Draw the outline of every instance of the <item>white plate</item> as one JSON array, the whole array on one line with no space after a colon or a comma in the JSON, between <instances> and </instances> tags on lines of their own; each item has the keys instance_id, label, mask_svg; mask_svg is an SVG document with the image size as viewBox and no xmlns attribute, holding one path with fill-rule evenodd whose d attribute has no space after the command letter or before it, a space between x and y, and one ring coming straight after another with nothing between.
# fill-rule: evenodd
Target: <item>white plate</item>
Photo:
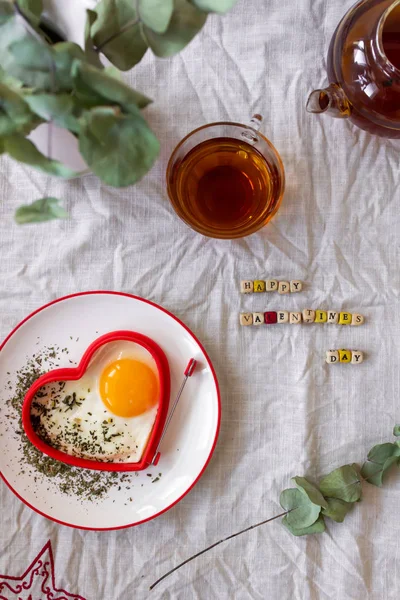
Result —
<instances>
[{"instance_id":1,"label":"white plate","mask_svg":"<svg viewBox=\"0 0 400 600\"><path fill-rule=\"evenodd\" d=\"M38 349L55 345L69 348L69 355L61 355L60 366L70 366L69 360L79 361L84 351L93 340L105 333L115 330L128 329L142 333L152 338L162 347L169 361L171 373L171 400L175 397L183 378L183 373L189 359L193 357L199 362L195 373L189 380L161 447L161 458L158 465L130 477L133 483L130 490L113 488L106 498L95 503L62 494L43 477L34 482L32 466L21 475L19 444L3 409L0 413L0 474L13 492L30 507L44 516L65 525L86 529L106 530L133 526L158 516L183 498L197 482L209 462L218 437L220 420L220 400L218 384L212 364L200 343L187 327L171 314L152 303L134 296L110 292L89 292L62 298L38 310L17 326L0 347L0 382L15 381L15 374ZM11 391L0 389L0 406L3 406ZM163 475L155 484L147 473L157 476L160 471Z\"/></svg>"}]
</instances>

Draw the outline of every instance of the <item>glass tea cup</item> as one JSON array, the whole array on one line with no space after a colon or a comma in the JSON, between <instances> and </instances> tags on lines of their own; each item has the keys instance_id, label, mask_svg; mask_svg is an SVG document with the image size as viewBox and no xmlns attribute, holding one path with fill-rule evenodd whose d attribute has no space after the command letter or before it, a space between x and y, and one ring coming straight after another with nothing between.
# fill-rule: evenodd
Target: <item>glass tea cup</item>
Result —
<instances>
[{"instance_id":1,"label":"glass tea cup","mask_svg":"<svg viewBox=\"0 0 400 600\"><path fill-rule=\"evenodd\" d=\"M178 145L173 152L167 168L167 184L169 197L176 212L182 220L194 230L208 237L227 239L239 238L252 234L264 226L278 210L283 196L285 182L284 169L280 156L270 141L258 131L263 118L259 115L254 115L248 125L226 122L217 122L198 128L186 136Z\"/></svg>"}]
</instances>

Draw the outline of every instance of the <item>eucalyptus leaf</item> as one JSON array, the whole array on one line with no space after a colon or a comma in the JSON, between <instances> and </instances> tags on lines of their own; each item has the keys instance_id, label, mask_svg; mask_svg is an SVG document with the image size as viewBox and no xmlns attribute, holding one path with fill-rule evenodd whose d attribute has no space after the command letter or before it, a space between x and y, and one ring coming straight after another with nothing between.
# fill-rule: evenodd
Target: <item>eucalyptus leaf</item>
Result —
<instances>
[{"instance_id":1,"label":"eucalyptus leaf","mask_svg":"<svg viewBox=\"0 0 400 600\"><path fill-rule=\"evenodd\" d=\"M201 30L205 23L207 18L207 14L199 10L187 0L175 0L175 8L167 30L162 34L156 33L147 27L143 27L143 35L154 54L160 57L169 57L181 51L197 34Z\"/></svg>"},{"instance_id":2,"label":"eucalyptus leaf","mask_svg":"<svg viewBox=\"0 0 400 600\"><path fill-rule=\"evenodd\" d=\"M119 110L105 107L99 107L85 112L81 120L81 131L79 137L81 154L94 173L100 177L106 184L118 187L127 186L135 183L144 176L154 163L159 153L159 142L137 109L137 114L123 115Z\"/></svg>"},{"instance_id":3,"label":"eucalyptus leaf","mask_svg":"<svg viewBox=\"0 0 400 600\"><path fill-rule=\"evenodd\" d=\"M289 511L285 517L287 524L296 529L305 528L313 524L317 520L321 510L321 507L312 502L305 493L302 493L299 489L291 488L283 491L280 496L280 504L284 509Z\"/></svg>"},{"instance_id":4,"label":"eucalyptus leaf","mask_svg":"<svg viewBox=\"0 0 400 600\"><path fill-rule=\"evenodd\" d=\"M207 12L211 12L224 13L228 11L236 4L237 0L191 0L192 4L199 9Z\"/></svg>"},{"instance_id":5,"label":"eucalyptus leaf","mask_svg":"<svg viewBox=\"0 0 400 600\"><path fill-rule=\"evenodd\" d=\"M41 121L30 109L28 105L24 100L20 93L0 83L0 136L7 136L16 133L20 133L27 134L38 125Z\"/></svg>"},{"instance_id":6,"label":"eucalyptus leaf","mask_svg":"<svg viewBox=\"0 0 400 600\"><path fill-rule=\"evenodd\" d=\"M383 465L387 459L393 456L400 456L400 448L394 443L385 443L374 446L370 451L367 456L368 460L379 465Z\"/></svg>"},{"instance_id":7,"label":"eucalyptus leaf","mask_svg":"<svg viewBox=\"0 0 400 600\"><path fill-rule=\"evenodd\" d=\"M160 33L165 33L170 22L174 8L174 0L138 0L137 4L139 16L141 22L155 32Z\"/></svg>"},{"instance_id":8,"label":"eucalyptus leaf","mask_svg":"<svg viewBox=\"0 0 400 600\"><path fill-rule=\"evenodd\" d=\"M69 94L61 94L57 95L47 94L34 94L26 96L26 102L34 113L46 121L52 121L59 126L67 129L75 133L79 133L79 121L77 117L80 116L81 108L75 98Z\"/></svg>"},{"instance_id":9,"label":"eucalyptus leaf","mask_svg":"<svg viewBox=\"0 0 400 600\"><path fill-rule=\"evenodd\" d=\"M292 480L295 484L298 489L306 494L309 499L315 504L322 507L327 508L328 504L318 488L312 484L306 479L302 477L293 477Z\"/></svg>"},{"instance_id":10,"label":"eucalyptus leaf","mask_svg":"<svg viewBox=\"0 0 400 600\"><path fill-rule=\"evenodd\" d=\"M390 469L394 463L398 463L400 454L400 448L397 444L385 443L373 447L368 454L368 461L362 466L361 474L369 483L378 487L381 487L383 483L383 477L386 471Z\"/></svg>"},{"instance_id":11,"label":"eucalyptus leaf","mask_svg":"<svg viewBox=\"0 0 400 600\"><path fill-rule=\"evenodd\" d=\"M343 522L346 515L353 507L354 503L349 503L339 499L335 498L327 498L328 507L322 509L322 514L327 517L328 517L337 522Z\"/></svg>"},{"instance_id":12,"label":"eucalyptus leaf","mask_svg":"<svg viewBox=\"0 0 400 600\"><path fill-rule=\"evenodd\" d=\"M53 160L46 157L40 152L32 142L20 135L13 135L3 139L5 152L6 152L13 158L18 161L31 166L36 169L49 174L65 178L75 177L77 173L56 160Z\"/></svg>"},{"instance_id":13,"label":"eucalyptus leaf","mask_svg":"<svg viewBox=\"0 0 400 600\"><path fill-rule=\"evenodd\" d=\"M14 14L14 9L12 3L11 4L9 0L0 0L0 26L4 23L10 19L14 17L15 13Z\"/></svg>"},{"instance_id":14,"label":"eucalyptus leaf","mask_svg":"<svg viewBox=\"0 0 400 600\"><path fill-rule=\"evenodd\" d=\"M399 425L395 425L393 431L393 435L397 437L399 437L400 435L400 425L398 424Z\"/></svg>"},{"instance_id":15,"label":"eucalyptus leaf","mask_svg":"<svg viewBox=\"0 0 400 600\"><path fill-rule=\"evenodd\" d=\"M85 37L85 54L89 63L99 68L104 68L101 62L98 54L95 48L94 42L91 36L91 29L94 23L97 18L97 13L92 10L86 10Z\"/></svg>"},{"instance_id":16,"label":"eucalyptus leaf","mask_svg":"<svg viewBox=\"0 0 400 600\"><path fill-rule=\"evenodd\" d=\"M98 51L102 52L115 66L124 71L130 69L142 59L147 50L147 45L141 33L142 27L134 6L135 3L131 0L100 0L96 6L94 11L97 15L96 19L93 23L90 30L90 34Z\"/></svg>"},{"instance_id":17,"label":"eucalyptus leaf","mask_svg":"<svg viewBox=\"0 0 400 600\"><path fill-rule=\"evenodd\" d=\"M31 23L38 26L40 22L40 18L43 11L43 4L42 0L18 0L18 6Z\"/></svg>"},{"instance_id":18,"label":"eucalyptus leaf","mask_svg":"<svg viewBox=\"0 0 400 600\"><path fill-rule=\"evenodd\" d=\"M126 112L137 113L137 108L143 108L151 102L149 98L134 90L125 84L109 74L81 61L75 61L72 68L74 84L76 91L88 98L92 98L96 105L101 104L117 104Z\"/></svg>"},{"instance_id":19,"label":"eucalyptus leaf","mask_svg":"<svg viewBox=\"0 0 400 600\"><path fill-rule=\"evenodd\" d=\"M345 465L334 470L322 479L319 486L322 493L326 498L335 498L340 499L346 502L357 502L361 497L362 491L360 477L355 465Z\"/></svg>"},{"instance_id":20,"label":"eucalyptus leaf","mask_svg":"<svg viewBox=\"0 0 400 600\"><path fill-rule=\"evenodd\" d=\"M322 533L326 530L324 518L321 514L316 521L311 525L307 527L303 528L295 528L288 520L288 514L282 520L283 525L289 530L289 532L296 536L301 536Z\"/></svg>"},{"instance_id":21,"label":"eucalyptus leaf","mask_svg":"<svg viewBox=\"0 0 400 600\"><path fill-rule=\"evenodd\" d=\"M20 206L16 211L15 215L15 219L18 224L22 224L42 222L48 221L60 218L65 218L69 215L60 204L58 199L53 197L46 197L36 201L29 205Z\"/></svg>"}]
</instances>

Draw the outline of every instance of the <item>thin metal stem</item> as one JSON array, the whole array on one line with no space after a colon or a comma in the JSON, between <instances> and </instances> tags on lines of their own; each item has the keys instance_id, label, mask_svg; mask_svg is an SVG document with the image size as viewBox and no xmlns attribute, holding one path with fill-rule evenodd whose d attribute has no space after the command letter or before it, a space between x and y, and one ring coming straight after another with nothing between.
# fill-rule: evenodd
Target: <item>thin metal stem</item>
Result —
<instances>
[{"instance_id":1,"label":"thin metal stem","mask_svg":"<svg viewBox=\"0 0 400 600\"><path fill-rule=\"evenodd\" d=\"M150 586L150 590L154 589L160 582L180 568L193 560L224 542L265 524L269 522L284 516L291 511L285 511L285 512L263 521L256 524L250 526L240 531L230 535L209 546L206 548L187 559L169 571L160 578L154 583Z\"/></svg>"}]
</instances>

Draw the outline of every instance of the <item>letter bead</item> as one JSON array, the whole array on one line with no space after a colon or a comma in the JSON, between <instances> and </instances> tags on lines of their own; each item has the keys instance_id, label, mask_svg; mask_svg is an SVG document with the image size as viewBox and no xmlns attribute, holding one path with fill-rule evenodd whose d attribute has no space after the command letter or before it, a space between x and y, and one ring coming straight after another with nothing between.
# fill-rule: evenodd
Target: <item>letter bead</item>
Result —
<instances>
[{"instance_id":1,"label":"letter bead","mask_svg":"<svg viewBox=\"0 0 400 600\"><path fill-rule=\"evenodd\" d=\"M249 280L243 280L240 285L241 291L241 293L250 294L248 293L253 293L254 288L253 281Z\"/></svg>"},{"instance_id":2,"label":"letter bead","mask_svg":"<svg viewBox=\"0 0 400 600\"><path fill-rule=\"evenodd\" d=\"M335 311L331 310L328 310L327 313L327 323L330 324L337 324L339 319L339 313Z\"/></svg>"},{"instance_id":3,"label":"letter bead","mask_svg":"<svg viewBox=\"0 0 400 600\"><path fill-rule=\"evenodd\" d=\"M290 324L294 324L301 323L301 313L299 312L291 312L290 315Z\"/></svg>"},{"instance_id":4,"label":"letter bead","mask_svg":"<svg viewBox=\"0 0 400 600\"><path fill-rule=\"evenodd\" d=\"M253 313L253 325L255 325L255 326L264 324L264 314L262 313Z\"/></svg>"},{"instance_id":5,"label":"letter bead","mask_svg":"<svg viewBox=\"0 0 400 600\"><path fill-rule=\"evenodd\" d=\"M310 309L304 309L303 312L303 321L306 323L313 323L315 320L315 311Z\"/></svg>"},{"instance_id":6,"label":"letter bead","mask_svg":"<svg viewBox=\"0 0 400 600\"><path fill-rule=\"evenodd\" d=\"M264 315L265 324L276 324L277 322L277 313L274 311L267 311L269 312L265 312Z\"/></svg>"},{"instance_id":7,"label":"letter bead","mask_svg":"<svg viewBox=\"0 0 400 600\"><path fill-rule=\"evenodd\" d=\"M356 313L352 315L351 325L354 326L358 326L363 324L364 322L364 316Z\"/></svg>"},{"instance_id":8,"label":"letter bead","mask_svg":"<svg viewBox=\"0 0 400 600\"><path fill-rule=\"evenodd\" d=\"M301 292L302 290L303 285L301 281L299 280L293 280L291 281L290 282L290 292L292 293Z\"/></svg>"},{"instance_id":9,"label":"letter bead","mask_svg":"<svg viewBox=\"0 0 400 600\"><path fill-rule=\"evenodd\" d=\"M318 323L326 323L327 321L327 312L322 310L318 310L316 311L315 322Z\"/></svg>"},{"instance_id":10,"label":"letter bead","mask_svg":"<svg viewBox=\"0 0 400 600\"><path fill-rule=\"evenodd\" d=\"M241 313L240 316L240 324L243 326L248 326L253 324L253 317L252 313Z\"/></svg>"},{"instance_id":11,"label":"letter bead","mask_svg":"<svg viewBox=\"0 0 400 600\"><path fill-rule=\"evenodd\" d=\"M277 322L282 324L283 323L288 323L289 319L289 312L284 310L277 312Z\"/></svg>"},{"instance_id":12,"label":"letter bead","mask_svg":"<svg viewBox=\"0 0 400 600\"><path fill-rule=\"evenodd\" d=\"M272 279L266 281L266 291L269 292L278 291L278 281L274 279Z\"/></svg>"},{"instance_id":13,"label":"letter bead","mask_svg":"<svg viewBox=\"0 0 400 600\"><path fill-rule=\"evenodd\" d=\"M290 292L290 285L288 281L280 281L278 286L278 290L279 294L285 294Z\"/></svg>"},{"instance_id":14,"label":"letter bead","mask_svg":"<svg viewBox=\"0 0 400 600\"><path fill-rule=\"evenodd\" d=\"M340 312L339 319L339 324L342 325L350 325L352 320L352 316L351 313L345 312Z\"/></svg>"},{"instance_id":15,"label":"letter bead","mask_svg":"<svg viewBox=\"0 0 400 600\"><path fill-rule=\"evenodd\" d=\"M264 292L266 287L265 281L259 280L255 280L254 283L254 291L255 293Z\"/></svg>"},{"instance_id":16,"label":"letter bead","mask_svg":"<svg viewBox=\"0 0 400 600\"><path fill-rule=\"evenodd\" d=\"M351 363L354 364L360 364L363 362L364 358L363 352L357 350L353 350L355 351L352 351L352 358Z\"/></svg>"},{"instance_id":17,"label":"letter bead","mask_svg":"<svg viewBox=\"0 0 400 600\"><path fill-rule=\"evenodd\" d=\"M352 352L349 350L342 349L344 350L339 350L339 361L343 363L350 363L352 359Z\"/></svg>"},{"instance_id":18,"label":"letter bead","mask_svg":"<svg viewBox=\"0 0 400 600\"><path fill-rule=\"evenodd\" d=\"M333 364L337 362L339 362L339 352L336 350L331 350L326 352L326 362L329 364Z\"/></svg>"}]
</instances>

